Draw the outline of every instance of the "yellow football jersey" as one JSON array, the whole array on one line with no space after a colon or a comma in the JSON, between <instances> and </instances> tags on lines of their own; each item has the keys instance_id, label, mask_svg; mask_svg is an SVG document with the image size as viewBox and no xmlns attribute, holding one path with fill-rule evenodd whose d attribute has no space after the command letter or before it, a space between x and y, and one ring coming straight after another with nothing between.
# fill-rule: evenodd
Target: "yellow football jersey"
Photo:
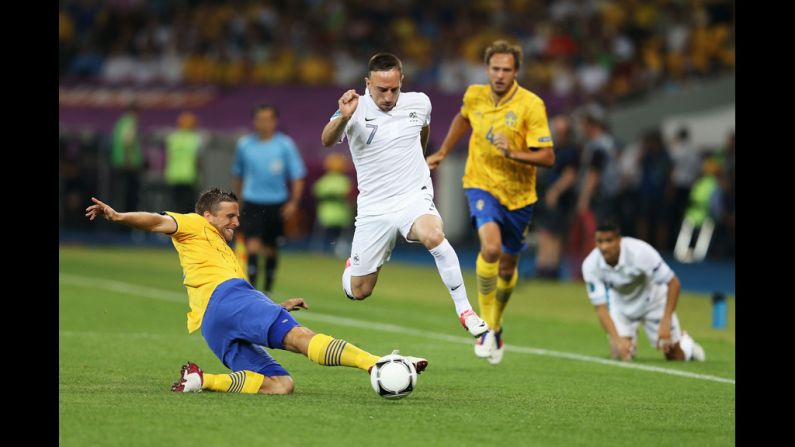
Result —
<instances>
[{"instance_id":1,"label":"yellow football jersey","mask_svg":"<svg viewBox=\"0 0 795 447\"><path fill-rule=\"evenodd\" d=\"M241 266L235 253L229 246L221 233L202 216L195 213L183 214L172 212L166 213L175 219L178 227L175 233L171 234L172 242L178 253L183 272L183 282L188 292L190 311L187 315L187 324L190 334L199 328L209 300L214 290L220 283L233 278L241 278L247 280L247 276Z\"/></svg>"},{"instance_id":2,"label":"yellow football jersey","mask_svg":"<svg viewBox=\"0 0 795 447\"><path fill-rule=\"evenodd\" d=\"M479 188L489 192L511 211L537 202L536 185L536 167L528 164L508 159L493 144L495 134L502 133L507 136L511 150L519 150L528 151L532 148L552 147L553 143L549 129L544 101L528 90L521 87L514 80L514 84L506 95L495 105L490 93L490 85L471 85L464 94L461 115L470 121L472 129L469 145L469 152L463 179L463 188Z\"/></svg>"}]
</instances>

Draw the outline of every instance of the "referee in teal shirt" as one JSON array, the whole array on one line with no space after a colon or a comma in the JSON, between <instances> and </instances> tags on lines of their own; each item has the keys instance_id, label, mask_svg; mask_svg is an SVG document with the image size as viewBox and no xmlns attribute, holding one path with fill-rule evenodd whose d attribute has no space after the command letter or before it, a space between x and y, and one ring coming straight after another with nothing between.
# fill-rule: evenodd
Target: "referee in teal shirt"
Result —
<instances>
[{"instance_id":1,"label":"referee in teal shirt","mask_svg":"<svg viewBox=\"0 0 795 447\"><path fill-rule=\"evenodd\" d=\"M248 261L247 273L251 284L255 286L259 265L259 254L265 253L265 279L263 291L269 295L273 288L278 255L277 240L283 233L283 220L287 220L297 211L304 188L305 165L293 140L284 133L277 131L278 111L273 105L260 104L253 110L253 125L255 132L242 137L238 141L232 170L234 190L243 203L241 218L241 228L245 238Z\"/></svg>"}]
</instances>

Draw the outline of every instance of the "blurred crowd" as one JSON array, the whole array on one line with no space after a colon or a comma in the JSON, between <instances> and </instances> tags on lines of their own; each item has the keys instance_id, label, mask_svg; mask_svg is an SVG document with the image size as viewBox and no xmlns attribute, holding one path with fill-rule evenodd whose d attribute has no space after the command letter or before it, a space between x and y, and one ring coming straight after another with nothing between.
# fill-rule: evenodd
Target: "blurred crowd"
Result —
<instances>
[{"instance_id":1,"label":"blurred crowd","mask_svg":"<svg viewBox=\"0 0 795 447\"><path fill-rule=\"evenodd\" d=\"M112 84L333 85L346 88L361 82L367 58L376 51L391 51L402 57L408 90L431 88L459 94L471 83L487 83L481 58L485 47L499 37L521 44L525 58L518 82L540 95L556 115L550 121L558 160L553 168L539 170L539 200L534 227L537 238L537 271L540 276L558 277L564 263L571 262L572 272L592 246L594 220L609 215L619 220L624 234L646 240L662 252L673 252L687 216L698 231L706 219L714 222L709 252L712 257L734 257L734 134L727 135L724 147L692 147L689 128L681 128L673 139L665 139L659 129L650 129L637 141L621 142L612 136L603 107L655 90L676 89L691 81L734 72L735 2L718 0L505 0L460 2L456 0L282 0L265 2L242 0L60 0L59 5L59 78L98 81ZM60 140L61 226L76 229L86 224L79 211L87 194L98 193L119 198L121 209L138 207L191 209L192 198L208 173L227 161L216 157L235 145L233 135L203 134L193 114L182 114L172 129L142 134L138 129L135 105L121 115L110 136L86 129L63 129ZM329 175L306 197L310 205L335 206L353 198L338 167L329 170ZM323 239L339 239L344 228L339 217L351 211L319 212L314 231L306 224L305 234L331 229ZM309 189L324 174L323 161L308 159Z\"/></svg>"},{"instance_id":2,"label":"blurred crowd","mask_svg":"<svg viewBox=\"0 0 795 447\"><path fill-rule=\"evenodd\" d=\"M169 83L344 85L358 83L364 75L362 61L377 51L391 51L403 58L407 82L419 89L431 86L450 92L462 92L468 84L486 82L481 61L484 47L497 38L507 38L522 45L526 58L519 82L524 86L573 104L596 99L604 105L643 94L658 87L675 89L693 79L734 71L735 14L733 0L488 0L465 2L454 0L280 0L267 2L242 0L63 0L59 1L59 73L62 78L90 78L108 82Z\"/></svg>"},{"instance_id":3,"label":"blurred crowd","mask_svg":"<svg viewBox=\"0 0 795 447\"><path fill-rule=\"evenodd\" d=\"M539 170L538 186L539 198L532 231L537 237L537 274L556 279L567 262L576 267L593 247L593 233L597 219L610 216L620 224L623 234L643 239L663 253L672 253L681 235L687 235L689 247L696 245L682 225L687 216L696 230L708 219L715 224L709 235L708 255L712 258L735 258L735 140L733 130L721 147L695 147L690 140L690 130L683 126L671 139L664 138L660 129L648 129L637 141L623 142L613 137L603 108L592 104L576 109L574 113L554 116L550 121L556 152L555 167ZM189 113L180 114L173 128L141 134L137 128L137 109L133 104L119 119L110 136L88 130L65 130L60 134L61 224L66 229L81 229L86 223L80 212L86 195L101 194L114 197L120 209L152 208L191 211L196 193L206 181L202 176L226 174L228 160L217 157L234 147L235 137L203 133L197 126L196 117ZM306 212L297 226L287 233L300 238L309 235L326 240L337 240L352 221L350 206L356 199L350 162L346 156L334 153L321 162L307 157L309 193L303 199L304 209L318 212Z\"/></svg>"},{"instance_id":4,"label":"blurred crowd","mask_svg":"<svg viewBox=\"0 0 795 447\"><path fill-rule=\"evenodd\" d=\"M705 252L712 258L735 258L735 137L733 129L721 147L695 147L690 138L690 129L683 127L670 139L665 139L660 129L647 129L637 141L621 142L611 134L607 116L601 107L590 104L577 109L574 114L551 117L550 125L555 143L556 161L554 168L540 170L538 183L539 199L535 212L534 228L538 236L536 271L540 277L558 278L566 262L576 277L583 260L594 246L593 236L598 220L608 218L618 223L623 235L636 237L649 243L662 253L675 253L678 260L688 262L701 260L692 254L700 233L704 232Z\"/></svg>"}]
</instances>

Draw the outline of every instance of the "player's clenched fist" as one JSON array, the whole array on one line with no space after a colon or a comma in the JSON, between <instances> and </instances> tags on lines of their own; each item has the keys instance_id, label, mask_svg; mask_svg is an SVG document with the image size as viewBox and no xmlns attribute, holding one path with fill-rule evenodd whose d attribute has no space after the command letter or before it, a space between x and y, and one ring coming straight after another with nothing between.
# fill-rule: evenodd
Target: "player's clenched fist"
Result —
<instances>
[{"instance_id":1,"label":"player's clenched fist","mask_svg":"<svg viewBox=\"0 0 795 447\"><path fill-rule=\"evenodd\" d=\"M343 118L347 119L351 117L358 105L358 101L359 95L352 89L345 92L339 100L338 103L339 109Z\"/></svg>"}]
</instances>

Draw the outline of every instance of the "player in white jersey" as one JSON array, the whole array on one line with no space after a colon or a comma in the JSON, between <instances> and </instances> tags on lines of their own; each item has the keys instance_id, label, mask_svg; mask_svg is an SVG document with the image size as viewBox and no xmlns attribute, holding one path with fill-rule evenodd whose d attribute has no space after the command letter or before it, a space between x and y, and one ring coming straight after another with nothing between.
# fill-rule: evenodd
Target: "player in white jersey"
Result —
<instances>
[{"instance_id":1,"label":"player in white jersey","mask_svg":"<svg viewBox=\"0 0 795 447\"><path fill-rule=\"evenodd\" d=\"M681 288L680 281L654 248L642 240L621 236L618 226L614 222L606 221L599 224L596 231L596 247L586 258L582 265L582 271L590 301L594 306L600 322L607 333L611 348L611 357L623 360L633 360L636 344L636 333L639 325L643 323L649 341L664 353L666 360L694 360L703 361L705 357L704 350L681 328L675 311Z\"/></svg>"},{"instance_id":2,"label":"player in white jersey","mask_svg":"<svg viewBox=\"0 0 795 447\"><path fill-rule=\"evenodd\" d=\"M363 300L372 294L381 266L389 260L398 232L409 242L421 242L434 257L441 278L451 295L461 324L476 338L488 330L488 326L473 310L467 296L457 254L444 236L442 219L433 202L433 187L424 155L430 132L431 102L425 93L399 91L403 78L401 61L390 53L378 53L369 60L365 91L361 96L354 90L347 90L338 101L338 109L324 128L321 136L324 146L329 147L347 137L357 174L358 186L357 213L351 253L342 276L343 290L350 299Z\"/></svg>"}]
</instances>

